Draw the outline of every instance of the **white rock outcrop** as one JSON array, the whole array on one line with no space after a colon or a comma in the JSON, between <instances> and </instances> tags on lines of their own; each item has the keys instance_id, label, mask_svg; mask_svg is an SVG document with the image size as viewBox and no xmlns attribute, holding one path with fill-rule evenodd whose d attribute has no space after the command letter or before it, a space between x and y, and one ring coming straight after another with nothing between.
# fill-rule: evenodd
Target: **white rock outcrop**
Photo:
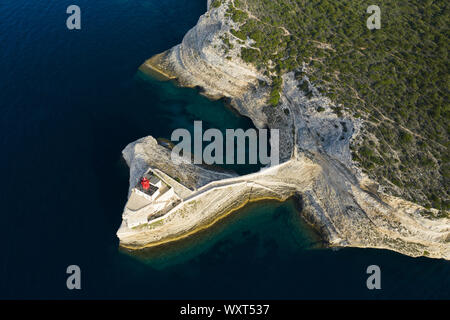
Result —
<instances>
[{"instance_id":1,"label":"white rock outcrop","mask_svg":"<svg viewBox=\"0 0 450 320\"><path fill-rule=\"evenodd\" d=\"M202 93L212 98L226 97L241 114L249 116L257 127L268 127L280 130L280 152L282 163L278 166L250 175L239 177L227 177L187 164L179 168L174 168L169 155L149 137L133 143L123 151L131 170L130 184L134 183L145 168L157 167L169 175L197 188L156 223L134 231L123 224L118 232L122 247L137 248L156 245L181 238L216 221L225 214L251 201L267 198L283 200L295 195L300 200L303 208L301 214L324 238L331 246L342 246L384 248L412 256L426 255L435 258L450 259L450 219L428 219L419 214L425 209L412 203L379 192L376 182L364 177L352 163L349 147L351 139L357 134L361 124L350 117L337 117L331 110L333 103L313 90L313 96L308 99L298 87L298 83L293 74L285 74L281 103L277 108L266 105L269 87L259 84L268 80L253 67L245 63L239 58L240 46L250 46L248 42L240 44L228 33L235 25L225 16L226 4L218 8L210 8L199 20L197 25L187 33L181 44L147 61L142 68L157 70L168 77L175 78L182 86L202 87ZM223 36L230 37L235 49L225 53L222 47Z\"/></svg>"}]
</instances>

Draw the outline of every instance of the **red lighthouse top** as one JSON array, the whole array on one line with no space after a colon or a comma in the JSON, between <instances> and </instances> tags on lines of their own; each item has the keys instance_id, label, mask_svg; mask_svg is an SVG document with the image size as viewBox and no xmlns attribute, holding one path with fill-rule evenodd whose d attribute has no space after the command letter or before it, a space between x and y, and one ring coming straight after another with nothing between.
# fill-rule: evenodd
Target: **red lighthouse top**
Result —
<instances>
[{"instance_id":1,"label":"red lighthouse top","mask_svg":"<svg viewBox=\"0 0 450 320\"><path fill-rule=\"evenodd\" d=\"M148 190L150 187L150 181L146 178L144 176L141 180L141 182L140 182L142 187L144 190Z\"/></svg>"}]
</instances>

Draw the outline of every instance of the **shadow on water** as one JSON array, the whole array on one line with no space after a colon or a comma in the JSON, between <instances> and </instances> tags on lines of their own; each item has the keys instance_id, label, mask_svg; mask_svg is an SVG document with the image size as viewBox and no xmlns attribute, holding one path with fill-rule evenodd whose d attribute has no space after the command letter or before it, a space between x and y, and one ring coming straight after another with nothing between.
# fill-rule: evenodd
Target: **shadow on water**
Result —
<instances>
[{"instance_id":1,"label":"shadow on water","mask_svg":"<svg viewBox=\"0 0 450 320\"><path fill-rule=\"evenodd\" d=\"M445 270L449 270L450 264L446 261L423 258L413 258L384 250L347 248L333 249L325 247L319 237L302 219L295 200L291 199L285 202L266 201L250 204L240 210L233 213L211 227L188 238L159 247L130 252L122 251L123 256L133 257L141 267L147 266L147 272L170 278L161 284L171 289L174 281L177 285L176 292L171 292L170 297L184 297L210 299L228 298L233 299L247 298L262 299L373 299L437 298L448 296L450 277ZM366 286L367 275L366 270L368 266L374 264L380 266L382 274L382 291L369 291Z\"/></svg>"},{"instance_id":2,"label":"shadow on water","mask_svg":"<svg viewBox=\"0 0 450 320\"><path fill-rule=\"evenodd\" d=\"M243 244L262 258L275 254L274 258L283 251L318 248L323 246L319 236L306 223L301 217L298 208L297 201L292 198L285 202L280 202L273 200L265 200L248 204L242 208L227 215L210 227L185 238L156 247L137 250L121 249L123 253L130 255L150 266L157 269L169 268L174 265L185 263L191 260L197 260L207 257L209 263L215 263L219 264L222 259L233 259L233 247L239 246Z\"/></svg>"},{"instance_id":3,"label":"shadow on water","mask_svg":"<svg viewBox=\"0 0 450 320\"><path fill-rule=\"evenodd\" d=\"M176 80L169 80L161 81L161 78L139 71L135 76L136 88L141 95L148 93L148 101L152 101L152 109L155 118L160 118L166 126L164 132L156 130L152 127L152 136L159 138L164 138L170 140L172 132L177 129L185 129L189 131L193 140L194 132L194 121L201 121L203 133L209 129L219 129L225 138L225 133L227 129L241 129L245 131L249 129L256 129L251 119L245 116L240 115L229 103L229 99L225 98L217 100L211 100L200 94L203 90L201 87L191 88L180 87ZM242 175L259 171L264 165L260 164L258 154L258 164L248 164L249 154L248 140L245 146L246 164L217 164L216 166L226 170L230 170ZM235 163L238 145L235 144ZM203 148L210 143L211 142L203 142ZM226 145L224 137L224 151ZM158 100L154 100L157 95Z\"/></svg>"}]
</instances>

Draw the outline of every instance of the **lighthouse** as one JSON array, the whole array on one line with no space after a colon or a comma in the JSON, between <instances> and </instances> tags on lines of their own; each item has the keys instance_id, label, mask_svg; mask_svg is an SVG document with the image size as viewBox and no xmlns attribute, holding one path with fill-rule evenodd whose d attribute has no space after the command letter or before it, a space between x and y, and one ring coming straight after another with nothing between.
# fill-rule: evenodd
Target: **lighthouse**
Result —
<instances>
[{"instance_id":1,"label":"lighthouse","mask_svg":"<svg viewBox=\"0 0 450 320\"><path fill-rule=\"evenodd\" d=\"M147 178L143 177L141 180L141 182L140 182L143 189L147 191L148 190L150 189L150 182Z\"/></svg>"}]
</instances>

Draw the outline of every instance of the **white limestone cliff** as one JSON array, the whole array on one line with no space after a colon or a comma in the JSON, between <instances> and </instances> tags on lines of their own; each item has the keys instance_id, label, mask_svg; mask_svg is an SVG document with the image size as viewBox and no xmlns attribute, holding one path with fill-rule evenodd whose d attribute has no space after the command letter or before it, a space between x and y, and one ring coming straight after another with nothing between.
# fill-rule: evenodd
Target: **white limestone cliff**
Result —
<instances>
[{"instance_id":1,"label":"white limestone cliff","mask_svg":"<svg viewBox=\"0 0 450 320\"><path fill-rule=\"evenodd\" d=\"M172 170L168 153L161 152L160 147L144 139L130 145L123 151L131 169L131 180L133 184L144 167L167 167L172 177L198 183L197 188L156 223L134 230L123 224L118 232L122 247L137 248L156 245L182 238L216 221L229 212L249 202L267 198L283 200L295 195L300 199L303 207L301 214L322 236L332 246L366 247L390 249L411 256L426 256L450 260L450 220L445 218L433 219L423 217L420 213L424 208L410 202L384 194L378 190L377 182L367 179L352 163L349 147L351 139L357 135L361 124L350 116L338 117L330 110L334 103L314 90L313 98L308 98L297 88L298 83L293 74L285 74L280 106L275 108L267 105L268 86L260 85L260 81L269 81L252 66L245 63L239 57L240 45L228 31L235 26L225 15L226 5L213 9L208 2L208 11L199 20L197 25L187 33L181 44L147 61L143 66L143 70L150 68L178 81L181 86L201 87L204 95L215 99L223 97L229 98L231 105L242 114L250 117L256 126L280 129L280 153L282 162L279 166L251 175L239 177L216 177L214 173L206 174L210 179L202 179L197 167L187 164L180 170ZM226 34L233 41L234 49L226 54L221 46L221 37ZM248 41L242 45L251 46ZM155 159L154 153L160 154Z\"/></svg>"}]
</instances>

